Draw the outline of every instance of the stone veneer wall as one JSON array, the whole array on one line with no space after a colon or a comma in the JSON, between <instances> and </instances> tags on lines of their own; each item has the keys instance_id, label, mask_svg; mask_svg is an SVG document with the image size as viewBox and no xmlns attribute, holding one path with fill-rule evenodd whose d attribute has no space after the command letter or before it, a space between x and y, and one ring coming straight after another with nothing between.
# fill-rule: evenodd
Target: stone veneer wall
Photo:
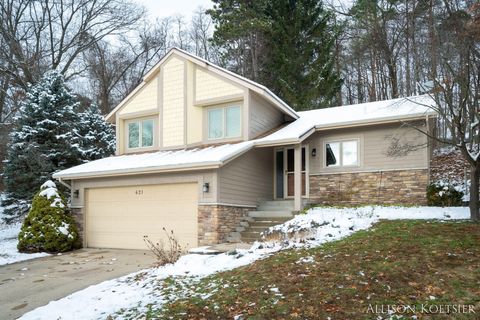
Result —
<instances>
[{"instance_id":1,"label":"stone veneer wall","mask_svg":"<svg viewBox=\"0 0 480 320\"><path fill-rule=\"evenodd\" d=\"M314 204L337 205L337 204L346 205L385 204L406 204L427 205L426 190L429 181L427 169L416 170L406 170L348 173L314 175L310 176L310 202Z\"/></svg>"},{"instance_id":2,"label":"stone veneer wall","mask_svg":"<svg viewBox=\"0 0 480 320\"><path fill-rule=\"evenodd\" d=\"M231 232L239 225L241 218L247 215L251 208L239 207L223 205L198 205L198 240L199 246L216 244L225 242L228 235Z\"/></svg>"},{"instance_id":3,"label":"stone veneer wall","mask_svg":"<svg viewBox=\"0 0 480 320\"><path fill-rule=\"evenodd\" d=\"M82 248L84 245L84 227L85 229L84 222L84 215L83 208L71 208L71 213L76 223L79 232L80 240L81 238Z\"/></svg>"}]
</instances>

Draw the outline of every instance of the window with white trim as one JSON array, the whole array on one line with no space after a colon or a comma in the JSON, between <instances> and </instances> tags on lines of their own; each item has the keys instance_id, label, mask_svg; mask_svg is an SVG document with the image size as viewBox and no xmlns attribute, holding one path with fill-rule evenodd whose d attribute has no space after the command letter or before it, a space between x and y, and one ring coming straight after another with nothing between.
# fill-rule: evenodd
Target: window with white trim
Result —
<instances>
[{"instance_id":1,"label":"window with white trim","mask_svg":"<svg viewBox=\"0 0 480 320\"><path fill-rule=\"evenodd\" d=\"M207 134L208 140L227 139L239 137L241 136L241 110L240 106L225 106L227 107L213 108L207 110Z\"/></svg>"},{"instance_id":2,"label":"window with white trim","mask_svg":"<svg viewBox=\"0 0 480 320\"><path fill-rule=\"evenodd\" d=\"M333 141L325 143L325 167L338 167L359 166L359 151L358 153L359 145L359 140L346 140L342 141Z\"/></svg>"},{"instance_id":3,"label":"window with white trim","mask_svg":"<svg viewBox=\"0 0 480 320\"><path fill-rule=\"evenodd\" d=\"M143 148L153 147L154 143L154 119L144 119L146 120L135 121L131 121L127 122L127 145L128 149Z\"/></svg>"}]
</instances>

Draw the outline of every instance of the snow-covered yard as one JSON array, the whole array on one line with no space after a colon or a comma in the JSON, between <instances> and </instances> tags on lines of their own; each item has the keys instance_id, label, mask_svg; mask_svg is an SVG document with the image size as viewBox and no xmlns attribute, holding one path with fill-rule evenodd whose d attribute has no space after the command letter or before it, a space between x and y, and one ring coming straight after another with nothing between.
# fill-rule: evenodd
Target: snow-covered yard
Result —
<instances>
[{"instance_id":1,"label":"snow-covered yard","mask_svg":"<svg viewBox=\"0 0 480 320\"><path fill-rule=\"evenodd\" d=\"M19 253L17 249L18 240L18 236L21 227L21 223L15 223L8 225L3 222L3 208L0 207L0 265L10 264L12 263L26 260L41 257L49 255L45 253L37 253L31 254Z\"/></svg>"},{"instance_id":2,"label":"snow-covered yard","mask_svg":"<svg viewBox=\"0 0 480 320\"><path fill-rule=\"evenodd\" d=\"M359 208L316 208L309 210L307 214L298 216L282 225L270 230L269 237L272 241L254 244L250 249L215 255L207 255L191 254L183 256L175 264L145 270L120 278L104 282L87 288L57 301L53 301L24 315L21 319L105 319L107 315L112 315L122 310L132 308L138 311L146 310L148 304L155 302L157 306L163 302L174 300L178 297L162 296L160 288L167 285L162 281L169 277L183 277L187 284L193 285L199 279L214 273L233 269L267 257L281 250L288 248L296 248L313 247L348 236L357 231L367 229L377 222L382 219L435 219L444 220L469 218L469 208L395 207L361 207ZM123 318L120 312L117 318Z\"/></svg>"}]
</instances>

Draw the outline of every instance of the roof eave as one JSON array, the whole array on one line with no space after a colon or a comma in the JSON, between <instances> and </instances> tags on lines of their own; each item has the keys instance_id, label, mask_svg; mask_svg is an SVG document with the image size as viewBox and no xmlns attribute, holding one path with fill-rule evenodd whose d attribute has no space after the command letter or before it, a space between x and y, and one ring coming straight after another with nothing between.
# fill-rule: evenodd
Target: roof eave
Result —
<instances>
[{"instance_id":1,"label":"roof eave","mask_svg":"<svg viewBox=\"0 0 480 320\"><path fill-rule=\"evenodd\" d=\"M333 129L351 127L370 125L384 124L389 123L406 121L423 120L428 116L436 116L437 114L433 112L427 112L425 113L421 113L413 114L409 116L395 116L378 118L373 120L369 119L361 121L354 121L334 123L326 125L316 125L315 127L316 131L330 130Z\"/></svg>"},{"instance_id":2,"label":"roof eave","mask_svg":"<svg viewBox=\"0 0 480 320\"><path fill-rule=\"evenodd\" d=\"M218 161L213 162L208 162L196 164L195 165L189 164L182 165L162 166L145 168L125 169L112 170L100 171L88 173L81 173L65 174L61 175L57 174L53 174L53 178L57 179L68 180L109 177L116 176L123 176L143 174L160 173L173 172L190 171L207 170L219 168L224 162Z\"/></svg>"}]
</instances>

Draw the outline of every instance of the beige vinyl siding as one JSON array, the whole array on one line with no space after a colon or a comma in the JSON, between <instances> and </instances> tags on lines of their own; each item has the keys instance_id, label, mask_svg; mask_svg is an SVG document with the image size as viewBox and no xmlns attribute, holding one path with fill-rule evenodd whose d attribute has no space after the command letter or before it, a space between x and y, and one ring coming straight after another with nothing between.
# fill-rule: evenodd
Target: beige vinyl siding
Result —
<instances>
[{"instance_id":1,"label":"beige vinyl siding","mask_svg":"<svg viewBox=\"0 0 480 320\"><path fill-rule=\"evenodd\" d=\"M426 136L422 134L413 128L399 124L389 124L364 127L323 131L317 132L307 140L311 150L316 147L317 155L313 158L310 151L310 174L344 172L387 170L417 168L428 168L428 149L424 146L403 156L393 157L387 155L393 137L400 139L401 144L421 145L427 142ZM326 168L324 164L324 150L326 142L345 140L355 140L357 138L359 142L359 166L346 167Z\"/></svg>"},{"instance_id":2,"label":"beige vinyl siding","mask_svg":"<svg viewBox=\"0 0 480 320\"><path fill-rule=\"evenodd\" d=\"M203 100L217 99L218 98L235 95L240 95L244 93L243 89L238 86L233 84L227 80L222 79L218 76L214 75L203 69L197 66L195 74L195 81L196 93L195 91L196 102L199 102Z\"/></svg>"},{"instance_id":3,"label":"beige vinyl siding","mask_svg":"<svg viewBox=\"0 0 480 320\"><path fill-rule=\"evenodd\" d=\"M255 149L233 160L218 171L218 201L221 203L245 205L257 205L260 200L273 200L273 152L271 148L264 148L260 149Z\"/></svg>"},{"instance_id":4,"label":"beige vinyl siding","mask_svg":"<svg viewBox=\"0 0 480 320\"><path fill-rule=\"evenodd\" d=\"M180 146L185 144L184 138L185 124L185 78L185 62L179 58L172 57L163 67L163 99L161 115L163 132L162 133L162 137L163 141L162 146L165 147Z\"/></svg>"},{"instance_id":5,"label":"beige vinyl siding","mask_svg":"<svg viewBox=\"0 0 480 320\"><path fill-rule=\"evenodd\" d=\"M155 77L149 82L130 99L125 105L118 113L121 117L131 113L145 112L151 110L158 110L158 102L157 98L158 90L158 77L159 76Z\"/></svg>"},{"instance_id":6,"label":"beige vinyl siding","mask_svg":"<svg viewBox=\"0 0 480 320\"><path fill-rule=\"evenodd\" d=\"M253 139L264 133L269 131L277 127L283 123L284 117L282 112L281 112L272 105L254 93L251 93L250 97L249 118L249 126L250 124L249 133L249 139Z\"/></svg>"},{"instance_id":7,"label":"beige vinyl siding","mask_svg":"<svg viewBox=\"0 0 480 320\"><path fill-rule=\"evenodd\" d=\"M144 185L125 187L95 188L86 190L86 218L85 239L87 247L104 248L139 249L147 249L144 240L144 236L148 236L151 241L155 242L168 240L162 228L173 231L180 244L189 248L197 246L198 240L197 185L193 183L184 184Z\"/></svg>"},{"instance_id":8,"label":"beige vinyl siding","mask_svg":"<svg viewBox=\"0 0 480 320\"><path fill-rule=\"evenodd\" d=\"M199 143L202 141L203 125L203 108L194 105L194 71L195 65L191 61L187 61L187 95L186 99L187 109L187 144Z\"/></svg>"},{"instance_id":9,"label":"beige vinyl siding","mask_svg":"<svg viewBox=\"0 0 480 320\"><path fill-rule=\"evenodd\" d=\"M72 192L78 189L79 193L78 199L72 195L72 207L82 207L85 205L84 198L85 189L94 188L119 187L128 186L166 184L173 183L197 183L197 189L198 201L202 203L213 203L217 202L217 175L215 171L210 170L206 171L167 173L136 175L117 176L98 178L80 179L72 181ZM210 189L208 193L203 192L202 187L204 183L209 183Z\"/></svg>"}]
</instances>

